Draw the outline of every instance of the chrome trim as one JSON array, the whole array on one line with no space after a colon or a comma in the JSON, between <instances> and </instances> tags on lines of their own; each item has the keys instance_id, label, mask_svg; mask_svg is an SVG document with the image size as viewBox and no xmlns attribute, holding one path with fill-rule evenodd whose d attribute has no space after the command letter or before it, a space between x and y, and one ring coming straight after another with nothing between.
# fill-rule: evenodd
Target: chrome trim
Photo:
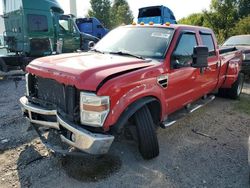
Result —
<instances>
[{"instance_id":1,"label":"chrome trim","mask_svg":"<svg viewBox=\"0 0 250 188\"><path fill-rule=\"evenodd\" d=\"M61 117L60 116L57 112L56 110L48 110L37 105L32 104L28 101L27 97L23 96L25 97L20 98L21 107L24 114L27 114L27 119L32 123L38 124L38 125L46 127L55 129L60 130L60 126L61 126L69 131L73 134L74 134L74 141L67 138L61 134L60 136L62 141L66 143L71 146L78 148L78 149L87 153L94 154L103 154L107 153L114 139L114 136L110 135L101 134L93 133L87 130L86 130L78 125L68 122ZM32 113L51 116L55 116L57 120L57 122L52 122L36 120L32 119Z\"/></svg>"},{"instance_id":2,"label":"chrome trim","mask_svg":"<svg viewBox=\"0 0 250 188\"><path fill-rule=\"evenodd\" d=\"M26 89L26 96L29 96L29 90L28 83L29 77L29 73L26 73L25 76L25 81L26 85L25 83Z\"/></svg>"},{"instance_id":3,"label":"chrome trim","mask_svg":"<svg viewBox=\"0 0 250 188\"><path fill-rule=\"evenodd\" d=\"M157 77L157 81L158 85L164 89L166 89L168 86L168 75L166 74L162 74L164 75L161 75Z\"/></svg>"}]
</instances>

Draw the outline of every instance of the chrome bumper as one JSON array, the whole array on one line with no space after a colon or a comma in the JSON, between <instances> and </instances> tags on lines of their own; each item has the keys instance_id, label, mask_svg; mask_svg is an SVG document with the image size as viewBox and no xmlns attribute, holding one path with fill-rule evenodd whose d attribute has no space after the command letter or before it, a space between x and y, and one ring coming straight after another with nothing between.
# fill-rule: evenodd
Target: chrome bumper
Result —
<instances>
[{"instance_id":1,"label":"chrome bumper","mask_svg":"<svg viewBox=\"0 0 250 188\"><path fill-rule=\"evenodd\" d=\"M33 104L28 101L27 97L23 96L25 97L20 98L21 107L23 112L27 117L30 122L38 125L46 127L55 129L60 130L60 126L64 128L72 133L72 138L74 139L69 139L64 136L60 133L61 140L69 145L79 149L80 150L90 154L103 154L107 153L114 139L114 136L110 135L100 134L90 132L75 124L70 123L62 119L58 114L56 110L48 110L41 107ZM31 117L35 114L44 115L48 116L52 116L56 117L57 121L56 122L52 122L37 120L36 120Z\"/></svg>"}]
</instances>

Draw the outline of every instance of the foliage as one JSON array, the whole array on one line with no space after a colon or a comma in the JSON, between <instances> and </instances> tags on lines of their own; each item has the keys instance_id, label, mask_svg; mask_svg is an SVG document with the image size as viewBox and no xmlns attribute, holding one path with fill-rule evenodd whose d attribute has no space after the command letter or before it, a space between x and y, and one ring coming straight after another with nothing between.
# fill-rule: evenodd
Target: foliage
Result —
<instances>
[{"instance_id":1,"label":"foliage","mask_svg":"<svg viewBox=\"0 0 250 188\"><path fill-rule=\"evenodd\" d=\"M91 17L95 17L100 20L103 25L108 28L112 27L111 26L110 15L111 8L111 4L110 0L90 0L91 8L92 9L88 11L88 16Z\"/></svg>"},{"instance_id":2,"label":"foliage","mask_svg":"<svg viewBox=\"0 0 250 188\"><path fill-rule=\"evenodd\" d=\"M249 19L250 13L250 0L212 0L210 6L210 10L205 10L201 13L196 14L192 14L187 17L180 20L178 22L183 24L194 25L209 27L213 29L217 37L219 43L221 43L229 37L233 35L240 34L246 34L250 32L250 17Z\"/></svg>"},{"instance_id":3,"label":"foliage","mask_svg":"<svg viewBox=\"0 0 250 188\"><path fill-rule=\"evenodd\" d=\"M234 28L233 33L233 35L248 34L250 34L250 13L249 16L243 18L239 20L239 21Z\"/></svg>"},{"instance_id":4,"label":"foliage","mask_svg":"<svg viewBox=\"0 0 250 188\"><path fill-rule=\"evenodd\" d=\"M239 18L242 18L250 15L250 1L248 0L238 0L238 12Z\"/></svg>"},{"instance_id":5,"label":"foliage","mask_svg":"<svg viewBox=\"0 0 250 188\"><path fill-rule=\"evenodd\" d=\"M212 0L210 7L210 11L203 11L205 19L206 19L207 23L207 25L211 27L217 35L218 37L219 42L221 42L228 38L232 32L235 22L236 19L237 21L237 5L236 1L230 0Z\"/></svg>"},{"instance_id":6,"label":"foliage","mask_svg":"<svg viewBox=\"0 0 250 188\"><path fill-rule=\"evenodd\" d=\"M132 12L126 0L114 0L112 7L111 5L111 1L109 0L90 0L91 8L92 9L88 11L88 16L91 17L95 17L101 21L105 27L109 28L113 28L118 26L122 24L129 24L132 22L133 18Z\"/></svg>"},{"instance_id":7,"label":"foliage","mask_svg":"<svg viewBox=\"0 0 250 188\"><path fill-rule=\"evenodd\" d=\"M131 24L131 23L133 20L133 16L129 6L126 0L114 0L113 6L112 6L111 10L112 22L112 26L115 27L124 24Z\"/></svg>"},{"instance_id":8,"label":"foliage","mask_svg":"<svg viewBox=\"0 0 250 188\"><path fill-rule=\"evenodd\" d=\"M178 21L178 23L183 24L190 25L203 26L204 24L204 15L201 13L196 13L192 14L185 18L183 18Z\"/></svg>"},{"instance_id":9,"label":"foliage","mask_svg":"<svg viewBox=\"0 0 250 188\"><path fill-rule=\"evenodd\" d=\"M239 111L250 115L250 104L249 106L250 102L250 96L248 95L241 95L240 100L241 101L238 101L235 105L235 109Z\"/></svg>"}]
</instances>

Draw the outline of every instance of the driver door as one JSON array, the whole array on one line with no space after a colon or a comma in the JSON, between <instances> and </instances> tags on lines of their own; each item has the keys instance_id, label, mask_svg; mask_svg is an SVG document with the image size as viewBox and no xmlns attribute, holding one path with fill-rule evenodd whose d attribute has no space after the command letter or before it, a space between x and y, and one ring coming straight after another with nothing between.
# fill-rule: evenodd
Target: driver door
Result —
<instances>
[{"instance_id":1,"label":"driver door","mask_svg":"<svg viewBox=\"0 0 250 188\"><path fill-rule=\"evenodd\" d=\"M195 32L187 32L183 32L180 36L176 44L176 46L172 53L171 57L171 61L170 63L171 67L170 71L168 75L168 88L165 93L166 101L168 108L168 114L169 114L185 106L195 100L200 94L196 93L199 87L198 75L200 74L199 69L194 68L190 66L192 61L193 49L195 46L199 46Z\"/></svg>"},{"instance_id":2,"label":"driver door","mask_svg":"<svg viewBox=\"0 0 250 188\"><path fill-rule=\"evenodd\" d=\"M73 20L69 19L60 19L59 22L59 38L62 39L63 44L62 45L62 52L64 53L73 52L79 49L80 49L80 47L81 39L80 34L75 27Z\"/></svg>"}]
</instances>

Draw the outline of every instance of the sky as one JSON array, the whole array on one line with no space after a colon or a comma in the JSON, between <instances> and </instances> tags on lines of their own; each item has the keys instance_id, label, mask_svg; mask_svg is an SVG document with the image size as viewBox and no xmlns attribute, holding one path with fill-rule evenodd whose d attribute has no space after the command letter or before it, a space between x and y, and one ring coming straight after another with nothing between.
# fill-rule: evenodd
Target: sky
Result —
<instances>
[{"instance_id":1,"label":"sky","mask_svg":"<svg viewBox=\"0 0 250 188\"><path fill-rule=\"evenodd\" d=\"M164 5L169 7L174 13L177 20L178 20L189 15L193 13L198 13L205 9L209 9L209 7L211 0L127 0L135 18L137 17L139 8L148 6L157 5ZM87 12L90 7L90 0L77 0L77 9L78 17L84 17L87 13ZM60 3L64 10L66 14L70 13L69 10L69 4L70 0L58 0L59 4ZM2 3L0 3L0 14L2 14Z\"/></svg>"},{"instance_id":2,"label":"sky","mask_svg":"<svg viewBox=\"0 0 250 188\"><path fill-rule=\"evenodd\" d=\"M209 9L209 7L211 0L126 0L129 4L131 10L132 10L134 17L137 17L139 8L148 6L157 5L164 5L170 8L174 13L177 20L178 20L189 15L193 13L198 13L205 9ZM77 0L77 9L78 17L84 17L87 13L87 12L90 7L90 0ZM70 0L58 0L67 15L69 12L69 4Z\"/></svg>"}]
</instances>

